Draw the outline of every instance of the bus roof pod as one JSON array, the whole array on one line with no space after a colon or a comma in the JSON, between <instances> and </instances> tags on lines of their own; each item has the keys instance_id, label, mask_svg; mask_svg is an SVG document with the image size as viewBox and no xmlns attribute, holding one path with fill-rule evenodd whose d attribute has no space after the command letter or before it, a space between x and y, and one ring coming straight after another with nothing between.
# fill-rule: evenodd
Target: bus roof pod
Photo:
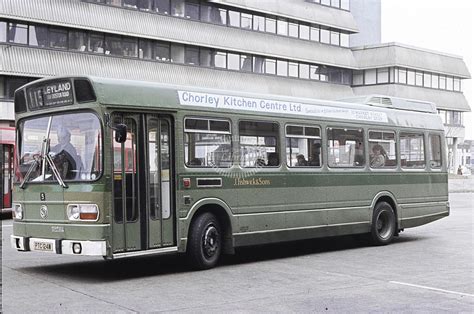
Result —
<instances>
[{"instance_id":1,"label":"bus roof pod","mask_svg":"<svg viewBox=\"0 0 474 314\"><path fill-rule=\"evenodd\" d=\"M354 103L364 104L372 106L380 107L397 109L401 110L422 112L431 113L437 114L437 109L435 104L431 102L409 99L390 96L384 95L378 95L374 94L372 95L360 96L342 99L339 101Z\"/></svg>"}]
</instances>

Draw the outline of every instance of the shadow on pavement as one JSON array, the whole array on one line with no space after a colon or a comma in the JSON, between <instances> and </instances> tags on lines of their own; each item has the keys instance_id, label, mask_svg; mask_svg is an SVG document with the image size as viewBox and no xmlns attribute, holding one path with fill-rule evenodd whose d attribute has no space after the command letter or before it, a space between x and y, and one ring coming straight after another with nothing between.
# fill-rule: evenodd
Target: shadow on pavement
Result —
<instances>
[{"instance_id":1,"label":"shadow on pavement","mask_svg":"<svg viewBox=\"0 0 474 314\"><path fill-rule=\"evenodd\" d=\"M66 278L76 282L97 283L110 282L137 278L192 272L187 263L185 255L167 255L163 256L155 256L128 258L129 259L83 261L75 263L67 263L42 266L17 268L23 272L38 275L46 275L50 277L56 277ZM230 267L236 265L279 259L327 253L335 251L357 249L369 246L367 240L360 236L344 236L340 237L325 238L249 247L236 249L236 255L223 256L218 267ZM423 240L424 237L406 236L396 237L391 245L396 245L408 242Z\"/></svg>"}]
</instances>

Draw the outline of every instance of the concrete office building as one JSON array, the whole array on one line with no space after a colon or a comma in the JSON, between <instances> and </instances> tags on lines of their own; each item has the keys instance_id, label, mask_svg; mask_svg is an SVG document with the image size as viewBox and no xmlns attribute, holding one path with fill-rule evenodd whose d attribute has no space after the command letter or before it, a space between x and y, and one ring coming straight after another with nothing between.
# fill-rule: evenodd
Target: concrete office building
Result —
<instances>
[{"instance_id":1,"label":"concrete office building","mask_svg":"<svg viewBox=\"0 0 474 314\"><path fill-rule=\"evenodd\" d=\"M151 81L262 93L326 99L340 99L365 94L380 94L432 101L437 104L447 126L450 146L455 156L457 144L463 136L462 113L470 110L461 88L463 79L471 78L462 58L398 44L351 47L351 43L364 45L380 38L380 5L376 6L370 19L358 21L373 0L266 0L29 0L0 0L0 133L0 137L10 137L14 118L12 98L16 88L33 79L55 75L89 75ZM374 30L370 23L378 25Z\"/></svg>"}]
</instances>

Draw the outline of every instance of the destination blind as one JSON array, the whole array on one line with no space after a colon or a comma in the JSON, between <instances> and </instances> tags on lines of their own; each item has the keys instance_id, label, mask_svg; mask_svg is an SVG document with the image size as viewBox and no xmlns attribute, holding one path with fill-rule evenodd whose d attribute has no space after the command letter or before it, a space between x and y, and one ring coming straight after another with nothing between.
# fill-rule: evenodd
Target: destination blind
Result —
<instances>
[{"instance_id":1,"label":"destination blind","mask_svg":"<svg viewBox=\"0 0 474 314\"><path fill-rule=\"evenodd\" d=\"M28 106L30 110L37 110L46 107L52 107L70 105L74 103L73 93L72 88L72 83L68 80L63 80L59 81L49 82L42 85L30 87L27 91L27 98Z\"/></svg>"}]
</instances>

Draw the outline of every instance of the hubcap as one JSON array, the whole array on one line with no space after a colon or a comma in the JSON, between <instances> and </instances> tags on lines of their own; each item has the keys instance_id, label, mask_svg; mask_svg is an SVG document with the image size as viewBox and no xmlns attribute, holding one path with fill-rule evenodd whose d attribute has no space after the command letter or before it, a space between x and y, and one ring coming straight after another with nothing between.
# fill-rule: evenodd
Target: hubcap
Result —
<instances>
[{"instance_id":1,"label":"hubcap","mask_svg":"<svg viewBox=\"0 0 474 314\"><path fill-rule=\"evenodd\" d=\"M217 230L214 225L209 225L206 229L204 234L203 241L203 250L205 255L209 258L214 256L219 246L219 235Z\"/></svg>"},{"instance_id":2,"label":"hubcap","mask_svg":"<svg viewBox=\"0 0 474 314\"><path fill-rule=\"evenodd\" d=\"M393 227L390 221L390 216L388 212L384 210L380 212L377 218L376 225L377 232L382 239L386 239L390 237L393 231Z\"/></svg>"}]
</instances>

